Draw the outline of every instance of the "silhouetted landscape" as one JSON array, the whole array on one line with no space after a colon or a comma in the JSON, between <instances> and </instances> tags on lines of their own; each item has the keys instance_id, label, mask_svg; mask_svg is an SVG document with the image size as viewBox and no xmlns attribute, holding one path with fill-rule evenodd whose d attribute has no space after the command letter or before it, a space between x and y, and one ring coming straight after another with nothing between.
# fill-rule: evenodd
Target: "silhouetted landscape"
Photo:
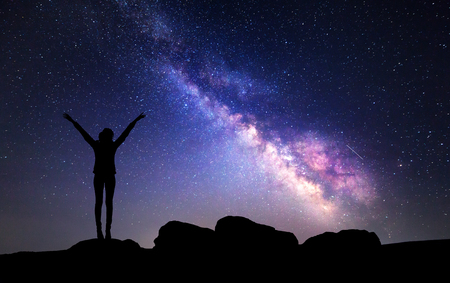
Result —
<instances>
[{"instance_id":1,"label":"silhouetted landscape","mask_svg":"<svg viewBox=\"0 0 450 283\"><path fill-rule=\"evenodd\" d=\"M115 239L107 240L90 239L82 241L65 250L42 252L19 252L11 254L0 255L0 264L2 268L0 282L51 281L120 282L124 281L165 282L358 282L425 282L446 280L450 240L419 241L382 245L376 233L360 230L344 230L337 233L328 232L309 238L301 245L293 233L277 230L267 225L259 224L241 216L227 216L218 221L214 230L173 220L160 228L158 236L154 241L155 245L152 249L143 248L132 239L122 240Z\"/></svg>"}]
</instances>

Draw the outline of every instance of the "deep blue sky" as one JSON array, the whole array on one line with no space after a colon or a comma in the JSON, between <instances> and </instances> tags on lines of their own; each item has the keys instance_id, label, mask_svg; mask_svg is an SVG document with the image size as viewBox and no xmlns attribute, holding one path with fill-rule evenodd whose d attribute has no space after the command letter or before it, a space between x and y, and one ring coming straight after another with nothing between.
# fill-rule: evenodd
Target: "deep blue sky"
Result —
<instances>
[{"instance_id":1,"label":"deep blue sky","mask_svg":"<svg viewBox=\"0 0 450 283\"><path fill-rule=\"evenodd\" d=\"M139 122L116 155L117 177L112 235L120 239L132 238L144 247L151 247L160 227L172 219L212 228L217 220L226 215L241 215L276 228L295 233L300 242L322 232L353 228L375 231L383 243L448 238L450 144L449 135L450 112L448 71L450 35L450 6L443 1L192 1L23 1L3 1L0 8L1 19L0 160L0 253L64 249L81 240L95 237L93 178L94 152L62 114L66 111L95 138L104 127L111 127L117 136L143 110L148 116Z\"/></svg>"}]
</instances>

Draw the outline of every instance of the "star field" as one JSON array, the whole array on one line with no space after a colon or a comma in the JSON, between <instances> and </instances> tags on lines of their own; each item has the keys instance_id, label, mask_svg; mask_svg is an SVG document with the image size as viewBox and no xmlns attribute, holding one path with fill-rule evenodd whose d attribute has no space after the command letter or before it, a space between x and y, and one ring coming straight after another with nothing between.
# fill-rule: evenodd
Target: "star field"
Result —
<instances>
[{"instance_id":1,"label":"star field","mask_svg":"<svg viewBox=\"0 0 450 283\"><path fill-rule=\"evenodd\" d=\"M407 4L390 1L163 1L34 1L30 3L1 3L1 65L0 128L0 253L30 250L66 249L78 241L95 237L93 177L94 153L78 132L61 115L67 111L94 139L105 126L111 128L117 137L140 112L148 116L139 122L116 154L117 179L112 230L113 238L136 240L144 247L152 247L159 228L172 219L212 228L225 215L239 215L295 234L301 243L309 237L328 231L354 228L375 231L383 243L448 238L449 188L448 174L450 164L449 136L450 111L448 74L450 6L442 1L421 1Z\"/></svg>"}]
</instances>

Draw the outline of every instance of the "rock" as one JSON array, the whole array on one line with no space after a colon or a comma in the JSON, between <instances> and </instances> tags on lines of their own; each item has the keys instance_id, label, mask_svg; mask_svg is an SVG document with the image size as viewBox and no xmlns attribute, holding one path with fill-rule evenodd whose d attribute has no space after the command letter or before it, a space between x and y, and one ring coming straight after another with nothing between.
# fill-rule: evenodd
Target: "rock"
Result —
<instances>
[{"instance_id":1,"label":"rock","mask_svg":"<svg viewBox=\"0 0 450 283\"><path fill-rule=\"evenodd\" d=\"M124 240L120 240L116 239L106 240L90 239L88 240L81 241L69 248L69 251L73 252L82 253L110 252L117 252L121 253L126 252L135 252L141 249L140 245L136 242L130 239Z\"/></svg>"},{"instance_id":2,"label":"rock","mask_svg":"<svg viewBox=\"0 0 450 283\"><path fill-rule=\"evenodd\" d=\"M215 233L212 229L200 227L192 224L176 221L170 221L159 229L158 237L154 240L155 245L153 249L157 258L157 268L159 273L164 274L162 282L177 282L186 281L186 278L190 278L192 282L207 282L217 270L215 257L217 256L216 249Z\"/></svg>"},{"instance_id":3,"label":"rock","mask_svg":"<svg viewBox=\"0 0 450 283\"><path fill-rule=\"evenodd\" d=\"M200 227L192 224L176 221L171 221L160 228L158 236L154 241L155 245L153 250L162 251L207 251L215 247L215 235L212 229Z\"/></svg>"},{"instance_id":4,"label":"rock","mask_svg":"<svg viewBox=\"0 0 450 283\"><path fill-rule=\"evenodd\" d=\"M71 247L59 257L53 259L53 262L49 260L47 264L51 264L52 268L58 274L62 274L54 277L59 279L64 278L74 282L81 281L90 281L94 282L107 281L119 282L126 281L135 281L140 279L139 274L132 271L144 268L144 261L142 260L148 253L136 242L130 239L124 240L113 239L107 240L90 239L79 242ZM146 259L145 264L149 264L152 259Z\"/></svg>"},{"instance_id":5,"label":"rock","mask_svg":"<svg viewBox=\"0 0 450 283\"><path fill-rule=\"evenodd\" d=\"M377 235L373 232L369 232L365 230L360 230L352 229L350 230L343 230L337 233L329 232L324 233L310 238L305 241L302 246L307 248L326 249L367 249L376 248L382 245Z\"/></svg>"},{"instance_id":6,"label":"rock","mask_svg":"<svg viewBox=\"0 0 450 283\"><path fill-rule=\"evenodd\" d=\"M334 281L336 274L340 274L341 278L347 282L376 282L378 278L374 277L373 268L380 262L379 255L381 243L378 237L375 233L364 230L344 230L337 233L328 232L309 238L300 246L299 255L301 255L300 264L308 271L308 275L305 277L305 281L312 281L327 282ZM366 274L372 274L369 281ZM323 272L325 266L328 272Z\"/></svg>"},{"instance_id":7,"label":"rock","mask_svg":"<svg viewBox=\"0 0 450 283\"><path fill-rule=\"evenodd\" d=\"M218 221L215 227L215 231L217 235L220 244L233 249L254 249L271 250L295 248L298 246L298 241L294 234L289 232L279 231L270 226L256 223L246 218L238 216L226 216Z\"/></svg>"},{"instance_id":8,"label":"rock","mask_svg":"<svg viewBox=\"0 0 450 283\"><path fill-rule=\"evenodd\" d=\"M298 241L294 234L277 230L273 227L256 223L246 218L238 216L226 216L218 221L215 228L220 256L218 261L221 267L218 273L219 277L225 278L231 282L237 279L232 274L239 274L240 282L281 282L295 270L292 266L295 255L298 245Z\"/></svg>"}]
</instances>

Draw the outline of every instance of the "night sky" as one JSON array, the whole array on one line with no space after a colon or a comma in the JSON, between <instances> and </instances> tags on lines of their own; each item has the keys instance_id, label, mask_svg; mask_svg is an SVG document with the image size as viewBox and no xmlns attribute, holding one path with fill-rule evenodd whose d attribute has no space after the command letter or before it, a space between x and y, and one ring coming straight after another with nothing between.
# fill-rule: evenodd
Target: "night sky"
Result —
<instances>
[{"instance_id":1,"label":"night sky","mask_svg":"<svg viewBox=\"0 0 450 283\"><path fill-rule=\"evenodd\" d=\"M375 231L383 243L450 238L450 180L450 76L450 5L444 1L127 1L55 1L2 1L0 5L0 79L0 253L66 249L79 241L95 237L93 174L94 152L75 128L62 115L67 111L94 139L106 127L112 128L116 139L130 122L143 111L148 116L139 122L116 154L117 179L112 230L112 238L136 240L142 247L151 248L161 226L173 219L213 229L217 220L227 215L240 215L281 230L293 232L301 244L309 237L325 232L353 228Z\"/></svg>"}]
</instances>

